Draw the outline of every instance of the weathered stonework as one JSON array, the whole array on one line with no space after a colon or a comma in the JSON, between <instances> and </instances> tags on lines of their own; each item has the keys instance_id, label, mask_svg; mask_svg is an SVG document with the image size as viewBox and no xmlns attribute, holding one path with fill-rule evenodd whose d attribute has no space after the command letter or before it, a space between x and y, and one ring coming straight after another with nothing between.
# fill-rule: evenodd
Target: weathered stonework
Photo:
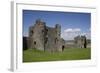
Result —
<instances>
[{"instance_id":1,"label":"weathered stonework","mask_svg":"<svg viewBox=\"0 0 100 73\"><path fill-rule=\"evenodd\" d=\"M74 40L76 47L81 48L87 48L87 41L86 36L78 36L74 38Z\"/></svg>"},{"instance_id":2,"label":"weathered stonework","mask_svg":"<svg viewBox=\"0 0 100 73\"><path fill-rule=\"evenodd\" d=\"M61 37L61 26L58 24L55 25L55 27L50 27L46 26L46 23L41 21L42 20L36 20L36 22L33 27L32 25L29 29L28 45L28 48L32 49L36 49L46 51L52 51L50 52L55 51L60 51L64 50L64 41Z\"/></svg>"},{"instance_id":3,"label":"weathered stonework","mask_svg":"<svg viewBox=\"0 0 100 73\"><path fill-rule=\"evenodd\" d=\"M58 24L55 25L55 27L50 27L46 26L46 23L41 21L42 20L36 20L35 24L33 25L35 26L30 26L29 29L29 33L28 37L23 37L23 48L24 50L29 49L35 49L45 51L53 52L58 51L63 51L66 47L66 49L69 48L86 48L91 46L87 44L90 44L89 40L88 43L86 37L87 36L82 36L80 35L75 37L74 40L71 41L70 39L69 42L64 40L65 39L61 38L61 26Z\"/></svg>"}]
</instances>

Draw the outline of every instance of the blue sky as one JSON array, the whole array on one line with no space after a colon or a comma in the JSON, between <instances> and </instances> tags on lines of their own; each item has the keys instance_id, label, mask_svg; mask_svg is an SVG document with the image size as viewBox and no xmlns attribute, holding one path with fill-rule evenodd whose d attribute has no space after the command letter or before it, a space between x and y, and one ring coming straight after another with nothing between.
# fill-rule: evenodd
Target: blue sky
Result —
<instances>
[{"instance_id":1,"label":"blue sky","mask_svg":"<svg viewBox=\"0 0 100 73\"><path fill-rule=\"evenodd\" d=\"M89 38L90 38L91 21L91 14L89 13L84 13L68 12L63 12L47 11L41 11L27 10L23 10L23 36L28 36L28 33L29 27L33 25L34 26L36 19L40 19L45 22L46 22L46 25L52 27L56 26L54 25L56 24L60 24L61 26L61 37L65 39L66 40L72 40L73 38L74 37L80 34L82 35L86 35L88 39ZM69 35L71 36L68 36Z\"/></svg>"}]
</instances>

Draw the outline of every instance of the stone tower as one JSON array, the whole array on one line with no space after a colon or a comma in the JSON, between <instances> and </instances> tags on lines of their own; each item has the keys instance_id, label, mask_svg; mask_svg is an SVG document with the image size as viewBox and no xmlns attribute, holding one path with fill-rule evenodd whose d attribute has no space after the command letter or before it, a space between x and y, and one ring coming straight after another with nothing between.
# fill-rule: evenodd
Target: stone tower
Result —
<instances>
[{"instance_id":1,"label":"stone tower","mask_svg":"<svg viewBox=\"0 0 100 73\"><path fill-rule=\"evenodd\" d=\"M33 27L32 25L29 29L29 38L28 47L31 49L36 49L46 51L62 51L62 46L64 46L64 44L61 37L61 26L58 24L55 25L55 27L50 27L46 26L46 23L41 21L39 18L38 21L37 19L35 23Z\"/></svg>"},{"instance_id":2,"label":"stone tower","mask_svg":"<svg viewBox=\"0 0 100 73\"><path fill-rule=\"evenodd\" d=\"M86 36L78 36L74 38L75 44L77 48L86 48L87 46Z\"/></svg>"},{"instance_id":3,"label":"stone tower","mask_svg":"<svg viewBox=\"0 0 100 73\"><path fill-rule=\"evenodd\" d=\"M56 32L56 36L55 40L56 48L60 51L62 51L61 47L62 49L62 45L61 32L61 25L57 24L55 26Z\"/></svg>"},{"instance_id":4,"label":"stone tower","mask_svg":"<svg viewBox=\"0 0 100 73\"><path fill-rule=\"evenodd\" d=\"M33 25L35 26L31 26L29 29L29 48L33 49L44 50L44 33L45 27L45 23L43 22L39 19L35 21L37 22Z\"/></svg>"}]
</instances>

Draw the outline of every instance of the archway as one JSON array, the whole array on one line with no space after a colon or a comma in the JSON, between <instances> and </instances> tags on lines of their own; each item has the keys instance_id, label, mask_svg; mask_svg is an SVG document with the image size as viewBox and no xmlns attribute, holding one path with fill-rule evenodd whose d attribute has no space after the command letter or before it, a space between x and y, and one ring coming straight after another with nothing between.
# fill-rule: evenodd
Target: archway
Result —
<instances>
[{"instance_id":1,"label":"archway","mask_svg":"<svg viewBox=\"0 0 100 73\"><path fill-rule=\"evenodd\" d=\"M62 47L62 51L64 51L65 46L63 44Z\"/></svg>"}]
</instances>

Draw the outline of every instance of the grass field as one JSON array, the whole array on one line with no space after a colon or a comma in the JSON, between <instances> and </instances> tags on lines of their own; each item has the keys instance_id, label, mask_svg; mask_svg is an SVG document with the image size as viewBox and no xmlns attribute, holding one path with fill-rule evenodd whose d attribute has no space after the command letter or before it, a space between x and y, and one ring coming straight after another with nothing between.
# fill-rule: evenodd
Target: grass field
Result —
<instances>
[{"instance_id":1,"label":"grass field","mask_svg":"<svg viewBox=\"0 0 100 73\"><path fill-rule=\"evenodd\" d=\"M62 52L55 52L49 53L51 52L47 52L35 50L28 49L30 50L24 50L23 53L23 62L35 62L48 61L55 61L68 60L78 60L91 59L91 49L89 48L75 48L71 49L66 49Z\"/></svg>"}]
</instances>

